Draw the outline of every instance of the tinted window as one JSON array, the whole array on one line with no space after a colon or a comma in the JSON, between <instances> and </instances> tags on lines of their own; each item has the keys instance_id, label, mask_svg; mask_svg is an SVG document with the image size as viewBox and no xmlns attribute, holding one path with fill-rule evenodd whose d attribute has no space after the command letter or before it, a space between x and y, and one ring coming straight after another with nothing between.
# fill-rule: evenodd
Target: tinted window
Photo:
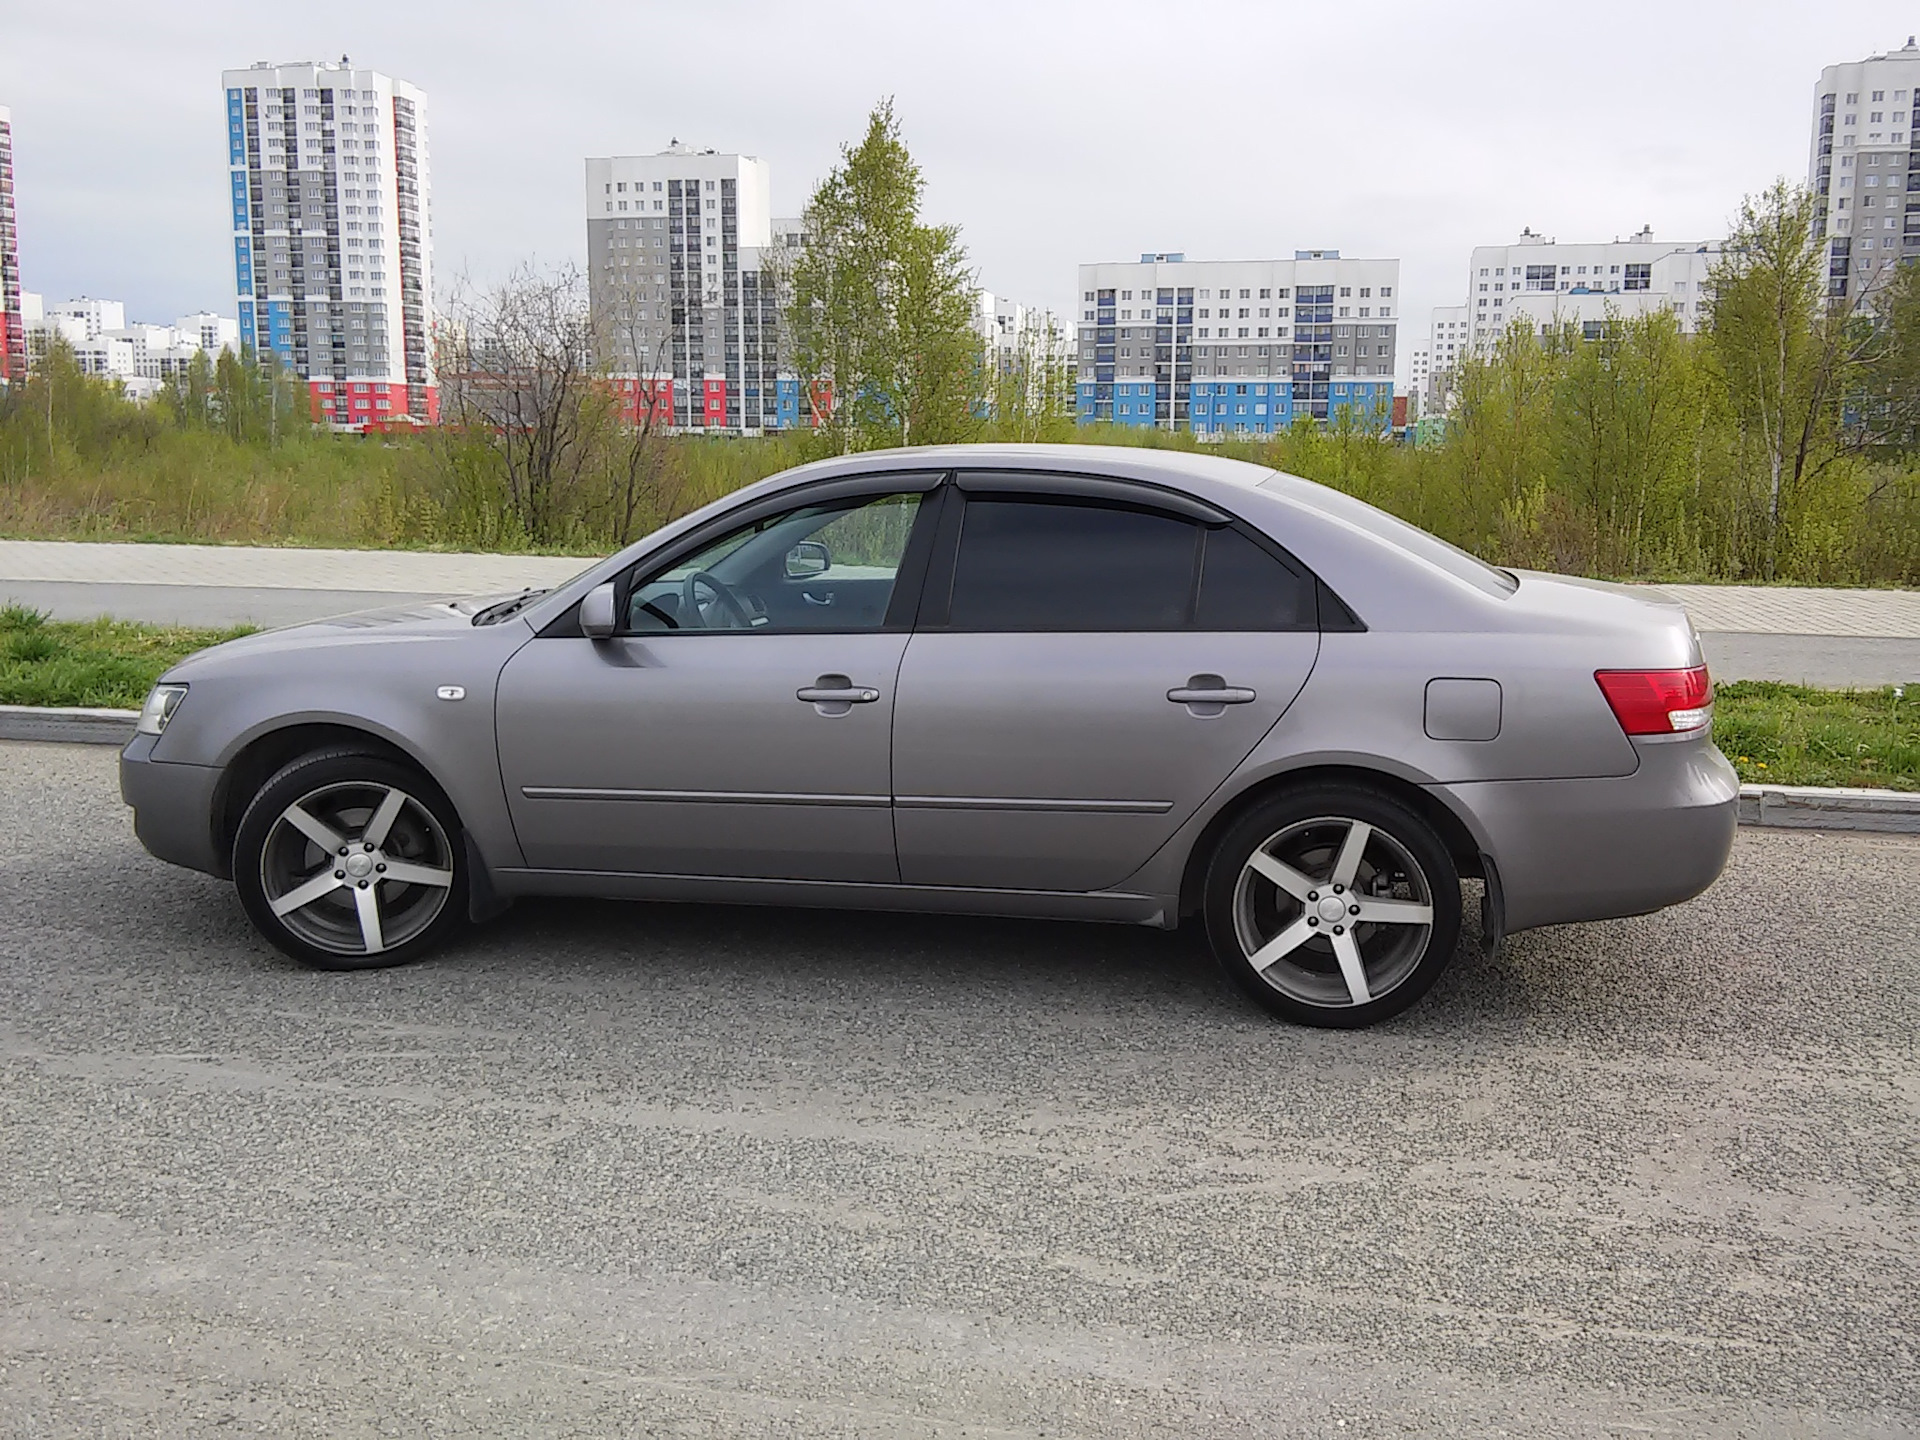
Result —
<instances>
[{"instance_id":1,"label":"tinted window","mask_svg":"<svg viewBox=\"0 0 1920 1440\"><path fill-rule=\"evenodd\" d=\"M1230 528L1207 531L1195 629L1216 631L1283 630L1314 630L1318 623L1314 583L1251 540Z\"/></svg>"},{"instance_id":2,"label":"tinted window","mask_svg":"<svg viewBox=\"0 0 1920 1440\"><path fill-rule=\"evenodd\" d=\"M1187 625L1191 604L1198 528L1189 522L1149 512L1089 504L1002 498L968 498L956 561L949 623L952 628L979 631L1147 631L1177 629Z\"/></svg>"}]
</instances>

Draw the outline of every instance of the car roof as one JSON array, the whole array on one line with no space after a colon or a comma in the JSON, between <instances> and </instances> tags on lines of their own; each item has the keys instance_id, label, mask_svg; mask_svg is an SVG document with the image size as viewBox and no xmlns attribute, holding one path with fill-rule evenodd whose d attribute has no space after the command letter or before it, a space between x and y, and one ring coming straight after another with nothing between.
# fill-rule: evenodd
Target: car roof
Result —
<instances>
[{"instance_id":1,"label":"car roof","mask_svg":"<svg viewBox=\"0 0 1920 1440\"><path fill-rule=\"evenodd\" d=\"M827 474L846 475L906 468L998 468L1120 475L1156 479L1183 490L1182 480L1253 488L1278 474L1271 468L1221 456L1141 446L1069 444L1009 444L991 443L912 447L856 452L802 465L777 477L783 482L813 479Z\"/></svg>"}]
</instances>

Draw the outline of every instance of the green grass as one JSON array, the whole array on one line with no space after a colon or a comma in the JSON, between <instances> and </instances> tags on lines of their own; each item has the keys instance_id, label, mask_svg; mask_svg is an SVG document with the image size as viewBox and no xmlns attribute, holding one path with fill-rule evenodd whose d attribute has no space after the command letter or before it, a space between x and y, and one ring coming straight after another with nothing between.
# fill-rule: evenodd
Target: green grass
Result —
<instances>
[{"instance_id":1,"label":"green grass","mask_svg":"<svg viewBox=\"0 0 1920 1440\"><path fill-rule=\"evenodd\" d=\"M1773 682L1741 681L1716 686L1714 738L1745 782L1920 790L1920 695L1901 694L1893 687L1870 690L1827 690Z\"/></svg>"},{"instance_id":2,"label":"green grass","mask_svg":"<svg viewBox=\"0 0 1920 1440\"><path fill-rule=\"evenodd\" d=\"M1920 791L1920 696L1904 696L1893 690L1824 690L1778 683L1742 681L1716 687L1715 739L1747 783L1874 787ZM250 632L251 626L220 630L154 626L115 621L57 622L17 604L0 610L0 704L137 708L160 673L192 652Z\"/></svg>"},{"instance_id":3,"label":"green grass","mask_svg":"<svg viewBox=\"0 0 1920 1440\"><path fill-rule=\"evenodd\" d=\"M0 610L0 704L126 708L139 708L152 684L170 666L194 651L252 632L253 626L218 630L155 626L108 620L58 623L29 608L13 604Z\"/></svg>"}]
</instances>

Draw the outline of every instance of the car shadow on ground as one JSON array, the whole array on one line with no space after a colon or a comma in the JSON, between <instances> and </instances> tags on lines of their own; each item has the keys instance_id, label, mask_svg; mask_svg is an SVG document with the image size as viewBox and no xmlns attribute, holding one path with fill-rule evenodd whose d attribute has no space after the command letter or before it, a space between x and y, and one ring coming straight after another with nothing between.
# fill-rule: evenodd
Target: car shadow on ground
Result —
<instances>
[{"instance_id":1,"label":"car shadow on ground","mask_svg":"<svg viewBox=\"0 0 1920 1440\"><path fill-rule=\"evenodd\" d=\"M329 984L330 1004L385 993L392 984L561 985L578 997L631 997L636 987L724 1004L731 995L798 998L829 993L847 1007L988 1014L1021 1011L1066 1017L1152 1015L1162 1024L1180 1017L1202 1028L1276 1025L1219 970L1197 919L1172 932L1134 926L985 917L535 897L455 937L445 949L405 968L313 977ZM1623 1029L1654 1018L1623 998L1646 992L1634 983L1649 952L1670 947L1678 913L1509 936L1497 958L1483 955L1477 933L1478 893L1469 881L1462 905L1466 923L1449 965L1428 996L1375 1031L1417 1039L1469 1033L1484 1039L1591 1024L1610 1012ZM124 871L107 882L163 941L162 951L203 979L313 975L259 938L245 919L230 885L199 876L181 886L178 873L151 861L152 889ZM112 931L118 903L95 915Z\"/></svg>"},{"instance_id":2,"label":"car shadow on ground","mask_svg":"<svg viewBox=\"0 0 1920 1440\"><path fill-rule=\"evenodd\" d=\"M432 964L482 971L519 966L531 954L577 983L618 982L643 966L652 983L721 983L765 990L815 986L865 990L878 1005L906 990L922 1003L961 1007L973 1000L1040 1009L1149 1006L1163 1013L1267 1023L1267 1017L1233 985L1215 961L1197 917L1172 932L1139 926L966 916L574 899L528 899L462 938ZM1471 998L1501 968L1482 954L1477 933L1466 933L1434 990L1414 1010L1443 1025L1455 1014L1485 1008ZM1465 914L1478 917L1478 891L1469 887Z\"/></svg>"}]
</instances>

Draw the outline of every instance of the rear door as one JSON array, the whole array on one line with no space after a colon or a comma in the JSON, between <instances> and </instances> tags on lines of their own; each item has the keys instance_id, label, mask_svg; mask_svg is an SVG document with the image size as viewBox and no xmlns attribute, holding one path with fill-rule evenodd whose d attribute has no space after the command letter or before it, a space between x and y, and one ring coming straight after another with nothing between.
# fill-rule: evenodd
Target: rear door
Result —
<instances>
[{"instance_id":1,"label":"rear door","mask_svg":"<svg viewBox=\"0 0 1920 1440\"><path fill-rule=\"evenodd\" d=\"M1119 885L1153 854L1267 733L1301 690L1316 658L1319 640L1314 580L1253 532L1193 505L1099 484L1048 491L1026 477L961 476L965 505L951 505L898 681L893 750L896 837L902 881L928 885L1083 891Z\"/></svg>"}]
</instances>

